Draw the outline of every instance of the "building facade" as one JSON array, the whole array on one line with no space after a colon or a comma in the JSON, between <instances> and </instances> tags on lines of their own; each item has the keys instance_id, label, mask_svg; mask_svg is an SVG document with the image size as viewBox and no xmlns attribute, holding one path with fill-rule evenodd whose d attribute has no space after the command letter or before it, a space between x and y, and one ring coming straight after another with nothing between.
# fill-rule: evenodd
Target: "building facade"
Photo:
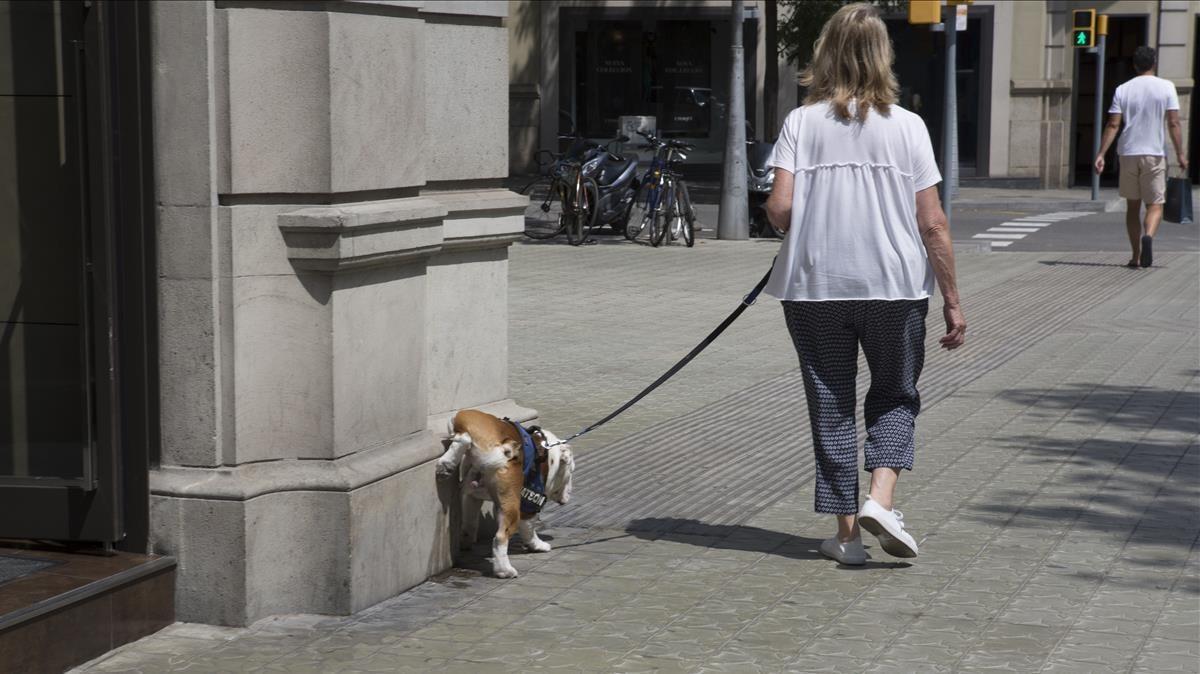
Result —
<instances>
[{"instance_id":1,"label":"building facade","mask_svg":"<svg viewBox=\"0 0 1200 674\"><path fill-rule=\"evenodd\" d=\"M1159 75L1176 83L1187 138L1195 138L1194 85L1200 3L1196 0L1034 1L977 0L968 7L967 27L958 36L957 81L960 176L1026 187L1065 187L1088 184L1091 159L1096 55L1069 45L1071 9L1092 8L1110 16L1103 97L1107 106L1117 85L1132 76L1130 58L1135 47L1145 43L1159 50ZM729 2L699 0L664 3L634 3L621 0L574 0L559 2L510 1L510 167L514 173L535 171L537 149L557 149L560 134L576 133L602 140L617 135L616 119L624 115L656 115L660 131L698 144L694 162L720 162L725 122L721 112L728 96ZM745 45L748 118L755 138L773 141L784 116L803 98L796 82L797 67L778 57L774 47L776 21L787 19L787 6L746 1ZM940 151L944 70L944 37L927 26L910 26L904 14L884 16L897 51L896 68L901 87L901 104L923 116ZM1115 183L1116 162L1110 161L1105 181Z\"/></svg>"},{"instance_id":2,"label":"building facade","mask_svg":"<svg viewBox=\"0 0 1200 674\"><path fill-rule=\"evenodd\" d=\"M523 420L535 414L507 398L507 248L522 232L525 199L500 187L508 171L507 2L430 0L318 2L62 2L2 4L9 58L4 124L21 145L6 155L0 308L5 317L0 437L0 537L53 538L175 558L176 615L180 620L240 626L277 613L350 614L396 594L451 565L456 498L433 478L448 415L471 406ZM95 216L79 209L82 201L110 209Z\"/></svg>"}]
</instances>

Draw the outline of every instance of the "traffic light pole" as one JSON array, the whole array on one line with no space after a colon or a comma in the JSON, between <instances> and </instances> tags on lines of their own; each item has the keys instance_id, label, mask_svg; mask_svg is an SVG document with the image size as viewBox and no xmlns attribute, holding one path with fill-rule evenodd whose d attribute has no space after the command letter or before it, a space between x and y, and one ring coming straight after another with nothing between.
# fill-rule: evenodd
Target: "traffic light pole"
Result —
<instances>
[{"instance_id":1,"label":"traffic light pole","mask_svg":"<svg viewBox=\"0 0 1200 674\"><path fill-rule=\"evenodd\" d=\"M946 44L945 59L945 84L944 91L942 153L943 179L942 202L948 225L951 221L951 200L957 184L957 132L956 55L957 13L955 5L948 5L945 10L944 28Z\"/></svg>"},{"instance_id":2,"label":"traffic light pole","mask_svg":"<svg viewBox=\"0 0 1200 674\"><path fill-rule=\"evenodd\" d=\"M1105 59L1106 30L1097 36L1097 59L1094 112L1093 158L1099 155L1101 142L1103 111L1102 107L1104 90L1103 90ZM1099 200L1100 174L1093 169L1091 185L1091 201Z\"/></svg>"}]
</instances>

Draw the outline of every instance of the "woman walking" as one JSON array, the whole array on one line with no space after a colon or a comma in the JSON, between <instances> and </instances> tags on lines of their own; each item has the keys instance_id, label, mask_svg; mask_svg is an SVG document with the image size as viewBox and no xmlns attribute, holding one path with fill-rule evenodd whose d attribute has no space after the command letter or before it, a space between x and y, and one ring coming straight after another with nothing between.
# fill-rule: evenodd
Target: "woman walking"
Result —
<instances>
[{"instance_id":1,"label":"woman walking","mask_svg":"<svg viewBox=\"0 0 1200 674\"><path fill-rule=\"evenodd\" d=\"M765 292L779 298L800 360L816 454L816 511L837 515L837 534L821 544L821 553L846 565L866 563L859 526L878 537L882 549L895 557L914 558L919 550L892 498L900 470L913 467L915 419L921 406L916 384L924 362L925 319L935 279L943 297L946 331L941 346L951 350L963 345L966 326L959 303L951 241L935 185L941 181L926 126L918 116L896 105L898 84L892 69L894 54L884 24L871 4L843 6L823 27L810 64L800 80L809 89L803 106L788 114L771 158L776 180L767 208L772 224L788 231ZM855 408L858 349L861 344L872 377L864 406L867 435L864 467L871 475L870 493L859 510Z\"/></svg>"}]
</instances>

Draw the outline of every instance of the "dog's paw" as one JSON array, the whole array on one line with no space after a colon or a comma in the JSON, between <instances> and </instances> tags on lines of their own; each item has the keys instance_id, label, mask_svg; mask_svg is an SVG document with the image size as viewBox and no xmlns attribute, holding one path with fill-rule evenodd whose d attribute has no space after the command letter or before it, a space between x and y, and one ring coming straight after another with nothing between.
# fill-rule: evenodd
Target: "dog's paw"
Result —
<instances>
[{"instance_id":1,"label":"dog's paw","mask_svg":"<svg viewBox=\"0 0 1200 674\"><path fill-rule=\"evenodd\" d=\"M548 552L552 549L550 544L540 539L527 543L525 547L531 552L538 553L543 553Z\"/></svg>"},{"instance_id":2,"label":"dog's paw","mask_svg":"<svg viewBox=\"0 0 1200 674\"><path fill-rule=\"evenodd\" d=\"M446 481L456 476L458 470L458 466L450 462L439 460L436 465L435 473L438 480Z\"/></svg>"},{"instance_id":3,"label":"dog's paw","mask_svg":"<svg viewBox=\"0 0 1200 674\"><path fill-rule=\"evenodd\" d=\"M510 565L506 567L494 567L494 573L496 577L504 579L517 578L519 574L515 568Z\"/></svg>"}]
</instances>

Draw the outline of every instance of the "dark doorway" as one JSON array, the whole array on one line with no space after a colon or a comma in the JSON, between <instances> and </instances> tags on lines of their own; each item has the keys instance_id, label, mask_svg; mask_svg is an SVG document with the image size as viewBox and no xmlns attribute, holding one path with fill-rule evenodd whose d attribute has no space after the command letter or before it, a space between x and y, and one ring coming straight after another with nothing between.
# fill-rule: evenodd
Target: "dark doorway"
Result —
<instances>
[{"instance_id":1,"label":"dark doorway","mask_svg":"<svg viewBox=\"0 0 1200 674\"><path fill-rule=\"evenodd\" d=\"M1090 185L1093 161L1095 85L1098 54L1078 48L1075 84L1074 130L1074 185ZM1148 43L1148 16L1109 16L1102 99L1102 125L1107 116L1116 87L1133 77L1132 54L1137 47ZM1106 166L1101 178L1101 186L1117 186L1118 168L1116 157L1116 142L1106 156Z\"/></svg>"},{"instance_id":2,"label":"dark doorway","mask_svg":"<svg viewBox=\"0 0 1200 674\"><path fill-rule=\"evenodd\" d=\"M985 176L987 172L990 113L990 94L986 87L990 82L990 49L992 29L991 8L972 8L967 20L967 30L958 32L956 44L956 71L959 177ZM943 32L932 30L928 25L910 25L906 19L893 17L885 20L897 54L895 68L900 86L900 105L922 117L927 125L937 157L942 157L942 143L945 55L945 37Z\"/></svg>"},{"instance_id":3,"label":"dark doorway","mask_svg":"<svg viewBox=\"0 0 1200 674\"><path fill-rule=\"evenodd\" d=\"M153 254L149 159L146 10L141 3L0 2L0 228L0 537L119 543L144 549L148 508L147 482L154 408Z\"/></svg>"}]
</instances>

